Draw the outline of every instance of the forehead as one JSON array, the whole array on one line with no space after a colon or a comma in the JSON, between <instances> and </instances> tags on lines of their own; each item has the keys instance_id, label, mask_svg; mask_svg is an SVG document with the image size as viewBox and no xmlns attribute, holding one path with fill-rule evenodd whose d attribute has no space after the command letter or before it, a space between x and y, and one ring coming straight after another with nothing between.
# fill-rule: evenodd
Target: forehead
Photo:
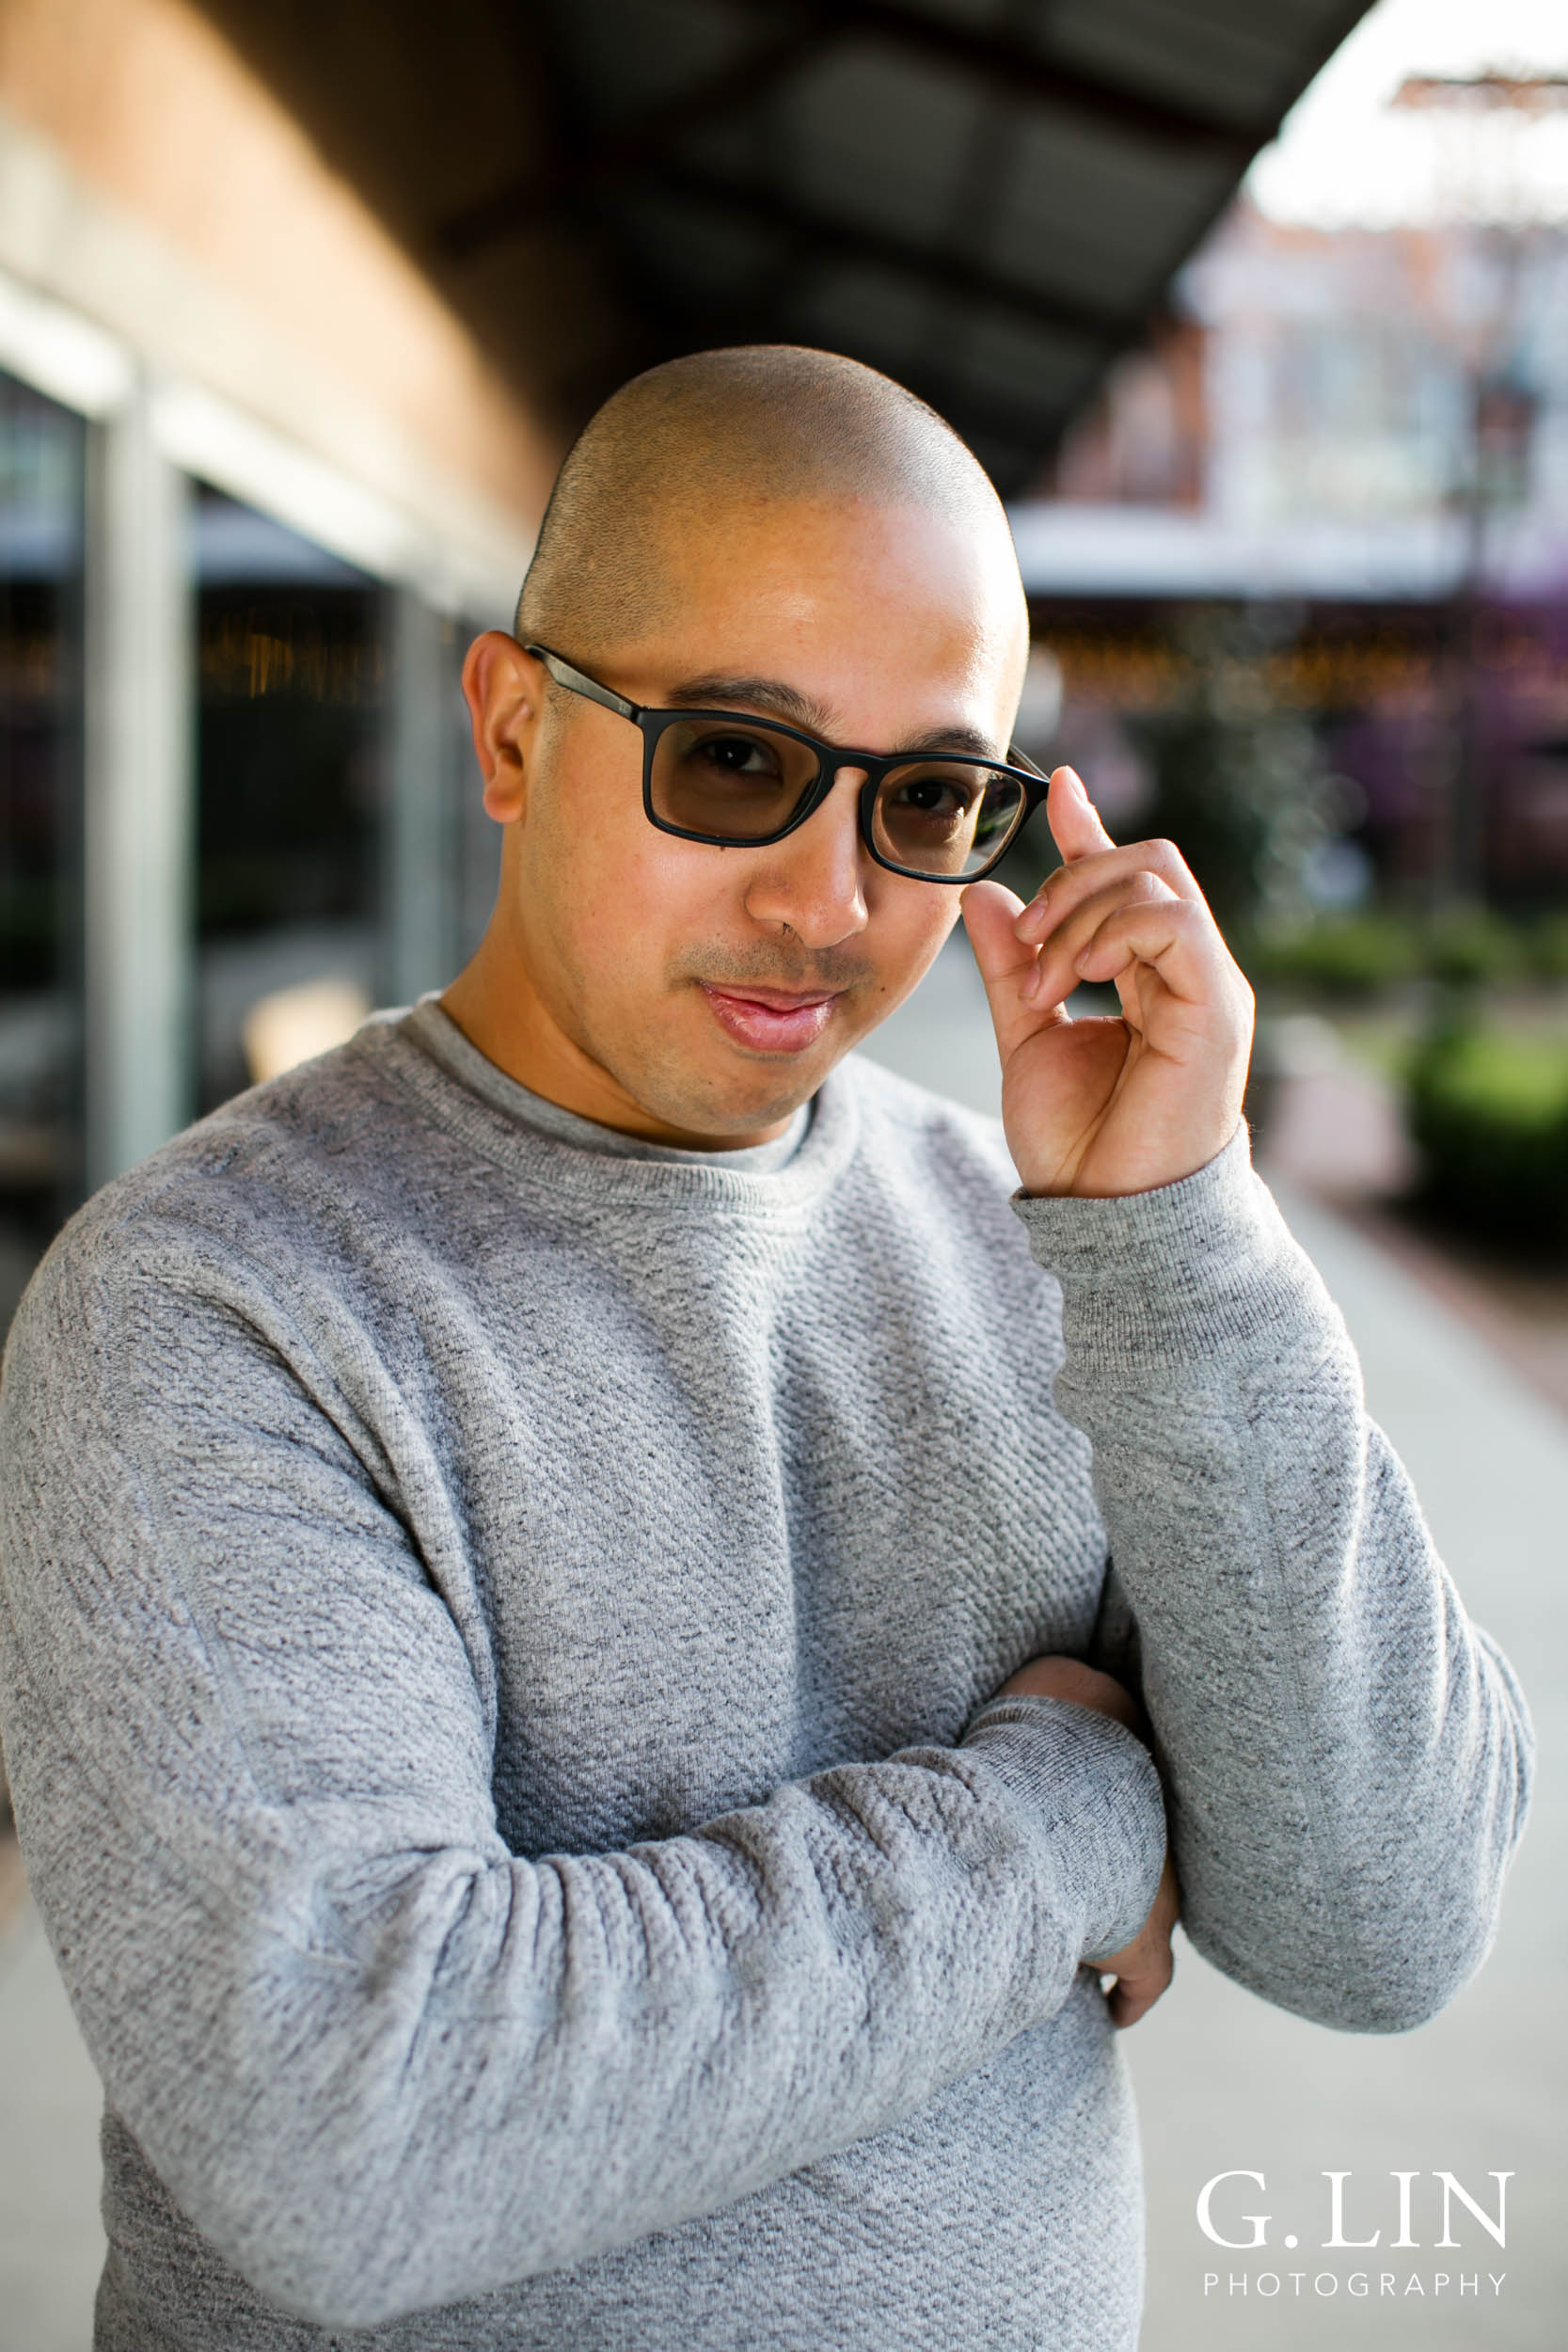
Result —
<instances>
[{"instance_id":1,"label":"forehead","mask_svg":"<svg viewBox=\"0 0 1568 2352\"><path fill-rule=\"evenodd\" d=\"M670 525L657 553L661 591L651 610L651 625L620 650L617 683L640 700L708 677L784 679L811 700L830 725L865 742L876 740L856 727L966 719L1005 734L1026 657L1027 621L1015 557L1000 509L970 518L846 499L790 502L756 498Z\"/></svg>"}]
</instances>

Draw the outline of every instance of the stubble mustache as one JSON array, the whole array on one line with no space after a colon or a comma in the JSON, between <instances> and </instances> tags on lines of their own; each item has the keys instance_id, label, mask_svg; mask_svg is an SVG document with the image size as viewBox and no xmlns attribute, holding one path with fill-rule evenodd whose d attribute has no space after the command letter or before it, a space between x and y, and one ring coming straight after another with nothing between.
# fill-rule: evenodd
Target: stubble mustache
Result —
<instances>
[{"instance_id":1,"label":"stubble mustache","mask_svg":"<svg viewBox=\"0 0 1568 2352\"><path fill-rule=\"evenodd\" d=\"M849 947L836 946L791 955L784 944L763 943L747 949L708 948L692 952L681 961L675 976L728 991L749 983L788 993L831 994L863 987L876 979L875 966Z\"/></svg>"}]
</instances>

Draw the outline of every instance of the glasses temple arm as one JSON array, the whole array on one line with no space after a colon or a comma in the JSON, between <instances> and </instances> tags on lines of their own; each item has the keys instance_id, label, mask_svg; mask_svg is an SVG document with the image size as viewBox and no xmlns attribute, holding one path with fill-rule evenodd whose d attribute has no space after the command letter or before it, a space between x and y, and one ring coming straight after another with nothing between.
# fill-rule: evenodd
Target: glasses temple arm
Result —
<instances>
[{"instance_id":1,"label":"glasses temple arm","mask_svg":"<svg viewBox=\"0 0 1568 2352\"><path fill-rule=\"evenodd\" d=\"M1038 767L1032 759L1015 745L1009 747L1006 756L1006 764L1043 783L1049 783L1049 773Z\"/></svg>"},{"instance_id":2,"label":"glasses temple arm","mask_svg":"<svg viewBox=\"0 0 1568 2352\"><path fill-rule=\"evenodd\" d=\"M524 644L524 650L541 661L558 684L627 719L637 720L641 707L588 676L549 649L533 641Z\"/></svg>"}]
</instances>

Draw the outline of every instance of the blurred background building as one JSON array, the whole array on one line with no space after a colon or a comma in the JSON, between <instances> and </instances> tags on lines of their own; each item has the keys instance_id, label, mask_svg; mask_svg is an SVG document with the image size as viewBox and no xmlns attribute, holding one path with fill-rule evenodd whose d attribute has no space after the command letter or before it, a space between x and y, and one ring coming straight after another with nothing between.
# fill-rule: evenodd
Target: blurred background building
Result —
<instances>
[{"instance_id":1,"label":"blurred background building","mask_svg":"<svg viewBox=\"0 0 1568 2352\"><path fill-rule=\"evenodd\" d=\"M1154 787L1124 722L1168 694L1173 613L1197 606L1266 616L1270 691L1310 720L1341 779L1338 828L1302 879L1321 905L1469 898L1528 913L1561 903L1568 866L1568 228L1456 219L1378 229L1279 223L1244 199L1231 209L1173 287L1170 315L1148 348L1123 361L1067 437L1052 474L1053 501L1021 510L1018 532L1040 640L1058 653L1069 686L1068 719L1124 822L1136 820Z\"/></svg>"}]
</instances>

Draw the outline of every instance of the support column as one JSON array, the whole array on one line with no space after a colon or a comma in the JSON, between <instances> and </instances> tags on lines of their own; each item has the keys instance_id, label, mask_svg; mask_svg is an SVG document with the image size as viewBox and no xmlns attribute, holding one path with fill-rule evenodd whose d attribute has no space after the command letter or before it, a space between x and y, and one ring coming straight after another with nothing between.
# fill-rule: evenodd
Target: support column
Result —
<instances>
[{"instance_id":1,"label":"support column","mask_svg":"<svg viewBox=\"0 0 1568 2352\"><path fill-rule=\"evenodd\" d=\"M385 813L384 966L386 1002L404 1005L453 977L456 953L456 831L452 820L454 655L453 628L409 588L388 591L390 671L388 691L387 759L389 787Z\"/></svg>"},{"instance_id":2,"label":"support column","mask_svg":"<svg viewBox=\"0 0 1568 2352\"><path fill-rule=\"evenodd\" d=\"M85 713L85 946L87 1020L86 1172L91 1189L142 1158L187 1123L193 1104L195 762L194 600L186 478L161 454L151 433L147 389L141 387L126 405L91 428L88 441Z\"/></svg>"}]
</instances>

